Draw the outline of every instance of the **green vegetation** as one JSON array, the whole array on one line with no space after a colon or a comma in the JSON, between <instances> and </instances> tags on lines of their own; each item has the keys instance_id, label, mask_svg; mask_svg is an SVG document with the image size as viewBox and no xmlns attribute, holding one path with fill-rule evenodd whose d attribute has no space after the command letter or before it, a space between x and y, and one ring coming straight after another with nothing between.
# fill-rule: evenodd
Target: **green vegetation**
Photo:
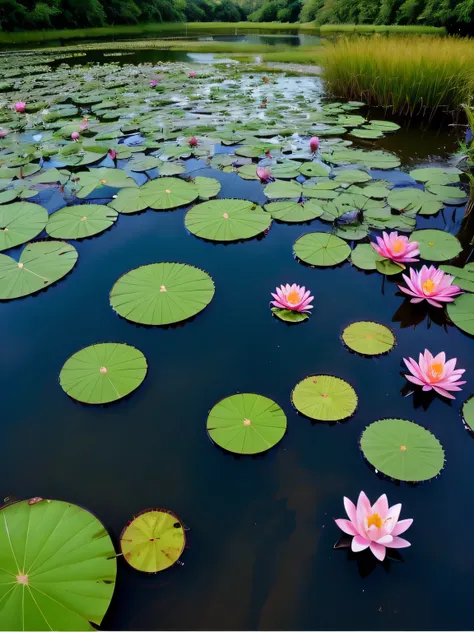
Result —
<instances>
[{"instance_id":1,"label":"green vegetation","mask_svg":"<svg viewBox=\"0 0 474 632\"><path fill-rule=\"evenodd\" d=\"M339 97L357 100L384 107L401 114L433 116L438 110L458 111L474 92L474 48L470 41L457 38L438 38L434 41L431 37L394 37L385 38L376 36L369 38L343 38L325 47L324 76L329 90Z\"/></svg>"},{"instance_id":2,"label":"green vegetation","mask_svg":"<svg viewBox=\"0 0 474 632\"><path fill-rule=\"evenodd\" d=\"M321 36L328 36L340 34L369 34L373 33L405 35L421 34L430 35L446 35L446 28L442 27L415 25L385 25L363 24L326 24L320 26L320 32Z\"/></svg>"}]
</instances>

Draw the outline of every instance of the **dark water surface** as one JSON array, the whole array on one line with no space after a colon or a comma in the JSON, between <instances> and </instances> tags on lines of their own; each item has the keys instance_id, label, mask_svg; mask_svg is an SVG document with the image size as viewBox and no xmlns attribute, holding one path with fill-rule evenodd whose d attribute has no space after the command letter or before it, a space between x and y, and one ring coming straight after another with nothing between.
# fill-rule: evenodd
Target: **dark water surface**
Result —
<instances>
[{"instance_id":1,"label":"dark water surface","mask_svg":"<svg viewBox=\"0 0 474 632\"><path fill-rule=\"evenodd\" d=\"M101 518L118 548L119 533L132 515L147 507L169 507L191 528L183 565L151 577L136 572L119 557L116 593L102 628L115 630L246 629L437 630L472 629L472 580L474 552L469 539L473 516L474 440L463 427L459 407L474 390L474 344L471 338L439 319L434 323L399 296L394 280L360 271L347 262L336 268L310 269L293 259L292 245L302 233L330 228L316 219L311 226L276 224L263 239L228 245L207 243L186 233L183 222L186 209L120 216L115 226L97 237L74 243L79 253L78 265L68 277L39 295L0 304L0 321L4 338L1 359L3 453L0 466L3 495L16 494L18 498L41 496L67 500L88 508ZM118 317L109 305L108 293L119 276L133 268L157 261L180 261L203 268L214 278L217 293L209 306L192 321L173 329L138 327ZM407 418L428 428L438 437L446 450L446 466L438 479L414 487L382 480L363 462L357 441L368 423L386 417ZM106 407L80 405L69 399L58 385L58 374L67 357L83 347L103 341L118 341L137 346L148 359L149 372L142 386L128 398ZM211 445L205 427L208 410L220 399L237 392L254 392L273 398L288 415L288 434L267 455L239 459ZM403 502L402 517L416 520L407 535L413 546L403 551L403 562L376 563L367 555L332 550L340 534L332 518L344 516L342 496L355 500L361 488L373 499L386 492L391 504ZM444 350L466 369L467 384L453 404L435 397L425 410L414 396L402 397L401 357L416 356L427 347L434 352ZM359 394L359 407L353 419L341 424L314 423L297 414L290 402L290 391L305 375L330 373L349 381ZM457 146L454 135L410 128L381 141L382 146L401 154L406 164L444 163ZM349 353L339 340L343 328L356 320L374 320L394 328L398 344L389 355L371 360ZM306 285L315 296L314 313L307 323L290 327L272 317L268 305L274 286L286 282ZM261 184L206 169L194 174L216 176L223 184L219 197L244 197L264 204ZM437 218L419 219L419 227L440 227L459 235L463 210L449 208ZM193 160L187 163L188 172L204 165ZM469 242L470 234L462 233L463 244ZM384 171L381 177L398 177Z\"/></svg>"}]
</instances>

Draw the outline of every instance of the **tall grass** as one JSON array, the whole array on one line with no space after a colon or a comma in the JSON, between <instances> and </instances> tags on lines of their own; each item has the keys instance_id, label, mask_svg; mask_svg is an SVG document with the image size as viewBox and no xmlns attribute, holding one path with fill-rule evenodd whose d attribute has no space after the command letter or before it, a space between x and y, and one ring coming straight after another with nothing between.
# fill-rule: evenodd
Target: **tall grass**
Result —
<instances>
[{"instance_id":1,"label":"tall grass","mask_svg":"<svg viewBox=\"0 0 474 632\"><path fill-rule=\"evenodd\" d=\"M422 114L430 118L441 109L455 113L474 95L474 46L471 41L453 37L440 38L426 37L381 37L375 36L367 38L343 38L325 47L324 76L328 89L336 96L385 107L396 113L414 115Z\"/></svg>"},{"instance_id":2,"label":"tall grass","mask_svg":"<svg viewBox=\"0 0 474 632\"><path fill-rule=\"evenodd\" d=\"M347 34L352 33L359 34L382 33L392 34L411 35L415 34L422 35L446 35L447 32L445 27L438 27L418 25L408 25L404 26L398 25L379 25L361 24L357 25L351 24L327 24L320 27L320 32L321 36L329 36L335 34Z\"/></svg>"}]
</instances>

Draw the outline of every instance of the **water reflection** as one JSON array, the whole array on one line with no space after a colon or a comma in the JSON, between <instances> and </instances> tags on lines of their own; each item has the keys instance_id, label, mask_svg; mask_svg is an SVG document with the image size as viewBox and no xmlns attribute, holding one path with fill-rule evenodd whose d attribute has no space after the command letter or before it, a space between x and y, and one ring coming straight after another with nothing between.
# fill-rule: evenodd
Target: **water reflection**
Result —
<instances>
[{"instance_id":1,"label":"water reflection","mask_svg":"<svg viewBox=\"0 0 474 632\"><path fill-rule=\"evenodd\" d=\"M361 552L355 553L350 549L352 536L344 535L334 544L334 550L345 549L347 552L347 559L351 562L356 561L359 575L362 579L366 578L378 567L382 567L389 574L393 562L405 562L399 550L386 548L386 556L383 562L378 561L370 551L369 549Z\"/></svg>"},{"instance_id":2,"label":"water reflection","mask_svg":"<svg viewBox=\"0 0 474 632\"><path fill-rule=\"evenodd\" d=\"M392 322L396 323L400 323L401 328L408 328L413 327L414 329L426 320L427 322L427 329L430 329L432 324L442 327L447 331L449 321L445 313L444 309L432 307L426 301L416 304L411 303L409 299L405 299L392 317ZM397 295L403 296L399 291Z\"/></svg>"}]
</instances>

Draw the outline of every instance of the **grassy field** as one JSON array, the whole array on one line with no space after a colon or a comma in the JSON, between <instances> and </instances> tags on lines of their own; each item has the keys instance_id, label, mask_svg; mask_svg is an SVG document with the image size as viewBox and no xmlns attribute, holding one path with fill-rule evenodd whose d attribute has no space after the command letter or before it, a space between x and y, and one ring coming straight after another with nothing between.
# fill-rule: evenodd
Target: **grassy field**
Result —
<instances>
[{"instance_id":1,"label":"grassy field","mask_svg":"<svg viewBox=\"0 0 474 632\"><path fill-rule=\"evenodd\" d=\"M162 23L126 26L115 26L95 28L13 32L0 31L0 45L9 46L14 46L38 43L60 43L69 41L89 39L94 40L154 37L189 37L198 35L231 34L250 32L260 33L296 32L327 36L351 33L408 33L443 34L446 30L433 27L409 26L335 25L328 25L318 26L312 23L298 24L272 22L266 23L243 22L233 23L201 23Z\"/></svg>"},{"instance_id":2,"label":"grassy field","mask_svg":"<svg viewBox=\"0 0 474 632\"><path fill-rule=\"evenodd\" d=\"M370 104L382 106L401 114L432 116L440 110L456 112L474 95L474 47L470 40L453 37L437 38L420 36L386 37L374 37L365 38L343 38L324 47L324 79L329 90L337 97L364 101Z\"/></svg>"}]
</instances>

